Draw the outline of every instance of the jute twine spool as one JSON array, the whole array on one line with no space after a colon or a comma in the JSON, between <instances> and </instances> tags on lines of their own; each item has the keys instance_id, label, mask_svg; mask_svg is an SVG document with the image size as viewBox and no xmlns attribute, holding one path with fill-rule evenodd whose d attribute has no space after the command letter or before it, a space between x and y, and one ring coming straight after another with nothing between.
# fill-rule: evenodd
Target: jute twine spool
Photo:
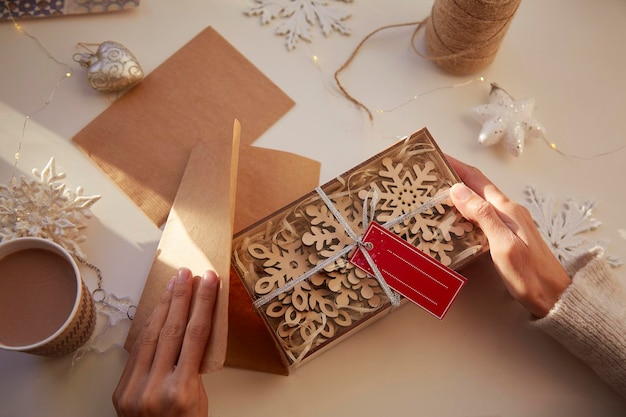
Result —
<instances>
[{"instance_id":1,"label":"jute twine spool","mask_svg":"<svg viewBox=\"0 0 626 417\"><path fill-rule=\"evenodd\" d=\"M517 10L521 0L435 0L431 13L425 24L425 42L428 53L425 58L433 61L444 70L454 75L465 75L475 73L483 69L493 62L513 18Z\"/></svg>"},{"instance_id":2,"label":"jute twine spool","mask_svg":"<svg viewBox=\"0 0 626 417\"><path fill-rule=\"evenodd\" d=\"M435 0L430 15L421 21L388 25L378 28L367 35L358 45L346 61L335 73L334 78L341 93L349 100L367 112L369 119L373 121L373 115L367 107L351 95L341 83L339 76L352 62L367 40L382 30L407 26L416 26L411 39L411 46L416 54L435 63L444 70L455 75L466 75L478 72L492 63L520 4L521 0ZM416 38L423 28L425 35L426 52L420 51L416 44Z\"/></svg>"}]
</instances>

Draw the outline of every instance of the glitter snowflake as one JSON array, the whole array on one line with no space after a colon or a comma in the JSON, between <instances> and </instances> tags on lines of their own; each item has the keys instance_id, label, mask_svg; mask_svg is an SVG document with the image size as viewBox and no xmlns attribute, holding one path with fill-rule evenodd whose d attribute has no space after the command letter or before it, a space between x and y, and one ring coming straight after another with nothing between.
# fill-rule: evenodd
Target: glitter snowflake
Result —
<instances>
[{"instance_id":1,"label":"glitter snowflake","mask_svg":"<svg viewBox=\"0 0 626 417\"><path fill-rule=\"evenodd\" d=\"M323 34L327 37L333 30L347 36L351 31L343 22L351 16L347 12L329 7L327 0L255 0L257 5L249 8L245 13L249 16L260 16L262 24L266 25L276 18L280 18L284 21L276 28L275 33L285 37L288 50L294 50L299 39L312 42L311 26L318 24ZM340 0L344 2L350 2L353 0Z\"/></svg>"},{"instance_id":2,"label":"glitter snowflake","mask_svg":"<svg viewBox=\"0 0 626 417\"><path fill-rule=\"evenodd\" d=\"M52 240L60 245L76 256L84 258L79 244L85 240L84 236L80 234L80 229L84 227L83 220L91 217L91 207L101 196L84 196L82 187L77 187L75 192L66 188L65 184L58 182L66 177L64 173L57 173L54 158L51 159L40 173L36 168L32 172L36 179L29 179L22 176L19 180L13 179L9 185L0 184L0 241L29 236L43 238Z\"/></svg>"},{"instance_id":3,"label":"glitter snowflake","mask_svg":"<svg viewBox=\"0 0 626 417\"><path fill-rule=\"evenodd\" d=\"M544 240L548 245L553 253L563 265L567 265L582 255L596 248L600 248L604 254L608 241L595 241L585 238L581 234L597 229L602 223L591 216L596 203L589 200L580 205L571 199L566 200L561 209L555 211L556 206L554 197L540 195L534 187L528 186L526 190L527 198L527 207ZM612 267L621 266L622 262L616 257L605 257Z\"/></svg>"},{"instance_id":4,"label":"glitter snowflake","mask_svg":"<svg viewBox=\"0 0 626 417\"><path fill-rule=\"evenodd\" d=\"M103 290L93 292L97 317L95 329L90 339L82 346L73 353L72 365L73 367L89 353L104 354L114 349L123 349L120 342L120 336L116 330L122 323L129 323L134 312L135 307L133 301L128 297L119 298L114 294L105 295Z\"/></svg>"}]
</instances>

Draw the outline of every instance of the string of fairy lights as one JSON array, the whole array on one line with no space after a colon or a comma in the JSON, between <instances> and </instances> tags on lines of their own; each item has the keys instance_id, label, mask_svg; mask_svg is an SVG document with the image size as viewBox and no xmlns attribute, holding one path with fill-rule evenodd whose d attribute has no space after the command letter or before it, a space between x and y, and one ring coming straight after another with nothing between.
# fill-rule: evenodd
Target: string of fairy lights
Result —
<instances>
[{"instance_id":1,"label":"string of fairy lights","mask_svg":"<svg viewBox=\"0 0 626 417\"><path fill-rule=\"evenodd\" d=\"M38 37L34 36L21 25L14 16L7 0L2 0L9 13L9 19L18 34L25 36L35 42L39 49L41 49L49 59L62 68L62 74L56 81L47 97L39 107L29 114L25 115L14 156L13 168L10 179L10 184L15 187L18 180L16 174L17 170L17 166L21 156L22 147L26 136L28 124L34 116L46 109L53 101L58 90L64 82L73 76L73 70L70 65L54 56ZM78 254L73 253L77 260L95 273L97 278L96 289L92 291L92 295L97 305L106 307L110 311L106 315L113 314L117 311L122 311L132 321L136 307L135 305L124 305L126 299L121 299L122 302L116 301L117 299L114 294L108 294L103 287L103 274L99 267L88 261L83 257Z\"/></svg>"},{"instance_id":2,"label":"string of fairy lights","mask_svg":"<svg viewBox=\"0 0 626 417\"><path fill-rule=\"evenodd\" d=\"M53 61L59 66L63 68L63 73L55 83L46 100L34 111L25 115L17 145L16 151L14 155L13 169L11 175L11 182L15 182L15 176L19 159L21 155L21 151L29 122L33 117L47 108L52 103L57 92L63 82L70 78L73 74L73 70L70 65L56 58L45 45L41 42L39 38L28 32L17 20L14 16L11 8L7 0L3 0L5 6L8 11L9 18L18 34L25 36L34 41L37 45L46 55L49 59Z\"/></svg>"},{"instance_id":3,"label":"string of fairy lights","mask_svg":"<svg viewBox=\"0 0 626 417\"><path fill-rule=\"evenodd\" d=\"M53 101L57 91L63 82L73 76L73 69L69 64L55 57L39 38L28 32L17 20L14 16L8 0L2 0L9 13L9 18L17 33L27 37L37 44L47 57L63 69L62 73L53 86L47 98L36 110L25 115L14 156L13 169L11 176L11 182L15 181L15 175L28 125L33 117L47 108ZM393 112L431 94L444 90L461 88L477 82L488 82L484 76L478 76L462 82L432 88L416 93L408 99L388 109L377 108L375 112L378 116ZM369 109L359 102L355 101L343 87L338 78L339 73L351 62L370 36L381 30L374 31L363 39L343 66L335 72L336 87L329 87L322 76L322 82L327 90L348 98L364 109L370 115L370 119L373 120L372 114ZM563 151L557 144L543 135L541 138L551 150L556 152L565 157L583 160L588 160L612 154L626 148L626 144L611 150L590 155L577 155ZM311 63L322 73L322 65L319 55L314 53L309 43L304 43L309 47Z\"/></svg>"}]
</instances>

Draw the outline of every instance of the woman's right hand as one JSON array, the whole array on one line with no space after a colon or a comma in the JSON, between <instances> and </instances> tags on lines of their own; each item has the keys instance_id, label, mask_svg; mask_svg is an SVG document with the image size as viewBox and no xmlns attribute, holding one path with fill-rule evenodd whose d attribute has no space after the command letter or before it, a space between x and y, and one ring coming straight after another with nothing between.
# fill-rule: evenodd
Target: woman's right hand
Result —
<instances>
[{"instance_id":1,"label":"woman's right hand","mask_svg":"<svg viewBox=\"0 0 626 417\"><path fill-rule=\"evenodd\" d=\"M528 210L521 205L511 200L505 195L478 169L448 156L449 161L464 183L455 184L451 190L452 202L463 216L476 224L483 230L489 241L491 255L495 266L510 294L537 318L545 317L572 281L561 264L552 253L540 234Z\"/></svg>"}]
</instances>

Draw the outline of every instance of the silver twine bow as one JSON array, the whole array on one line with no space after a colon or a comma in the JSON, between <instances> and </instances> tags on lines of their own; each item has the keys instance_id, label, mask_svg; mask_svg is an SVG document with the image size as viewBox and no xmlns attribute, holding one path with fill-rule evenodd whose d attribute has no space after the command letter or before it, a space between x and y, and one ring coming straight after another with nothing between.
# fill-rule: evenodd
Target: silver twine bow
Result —
<instances>
[{"instance_id":1,"label":"silver twine bow","mask_svg":"<svg viewBox=\"0 0 626 417\"><path fill-rule=\"evenodd\" d=\"M360 250L370 266L380 286L388 297L393 306L398 306L400 303L400 295L392 290L382 275L378 267L368 252L367 244L363 244L362 235L357 235L352 229L349 224L337 209L330 199L319 186L315 190L322 199L328 208L354 242L328 258L317 263L315 267L283 286L278 288L274 291L261 297L254 301L254 307L258 308L266 304L279 295L289 291L302 282L308 279L315 274L323 270L327 266L333 263L351 251L356 247ZM381 226L388 229L433 207L441 203L449 198L449 189L446 189L411 211L386 222ZM369 195L363 200L363 230L367 230L368 226L373 219L378 198L375 189L370 203L372 209L368 210Z\"/></svg>"}]
</instances>

